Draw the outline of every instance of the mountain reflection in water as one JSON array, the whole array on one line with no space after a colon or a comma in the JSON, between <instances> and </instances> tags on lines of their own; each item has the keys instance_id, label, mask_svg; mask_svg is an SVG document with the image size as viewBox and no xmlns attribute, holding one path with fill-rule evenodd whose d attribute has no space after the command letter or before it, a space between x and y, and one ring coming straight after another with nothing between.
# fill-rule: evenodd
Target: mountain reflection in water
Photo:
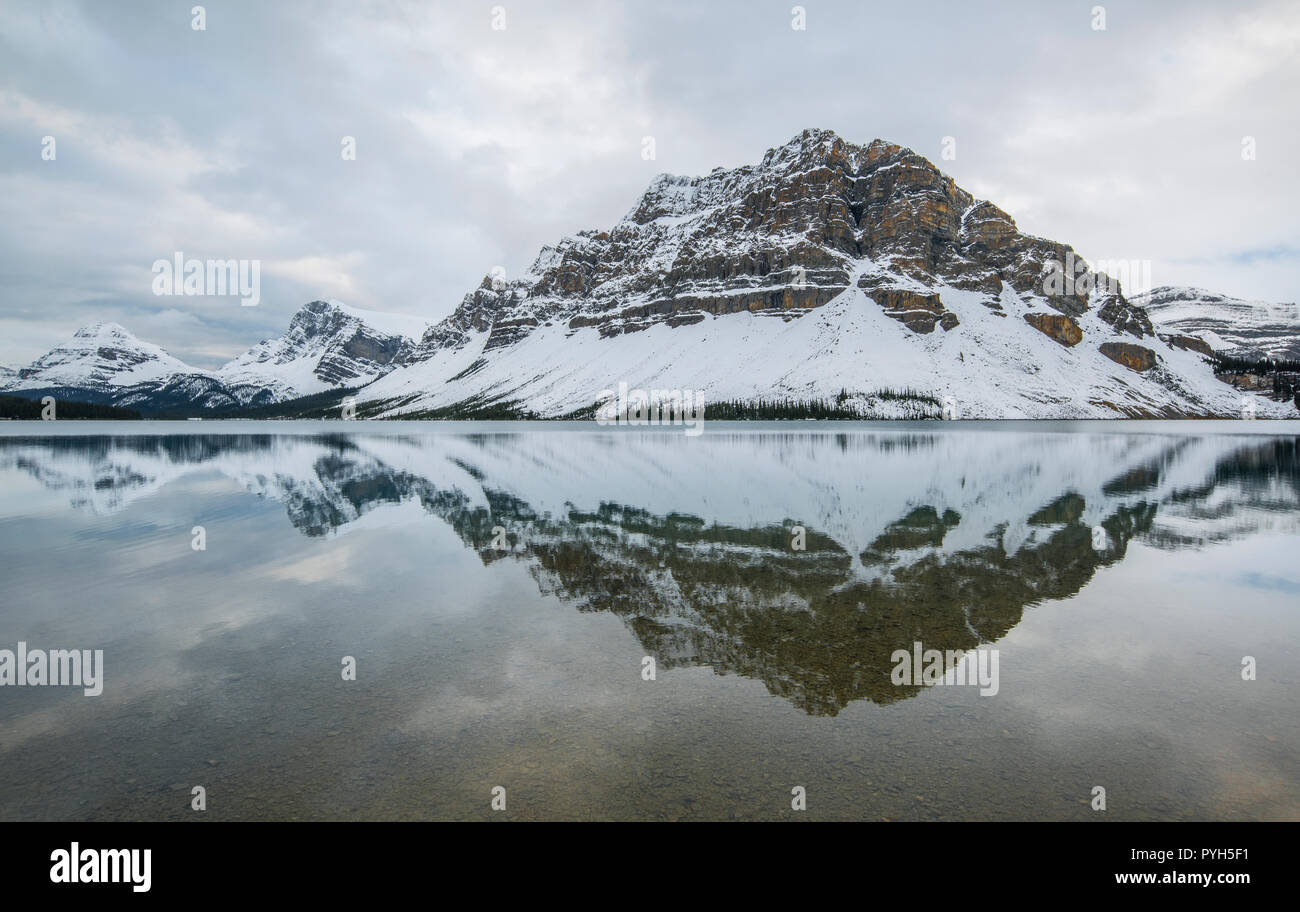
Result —
<instances>
[{"instance_id":1,"label":"mountain reflection in water","mask_svg":"<svg viewBox=\"0 0 1300 912\"><path fill-rule=\"evenodd\" d=\"M939 650L965 650L997 642L1020 622L1027 606L1076 595L1101 568L1122 562L1134 540L1164 550L1204 547L1266 531L1295 531L1300 513L1300 457L1294 436L886 431L744 431L713 428L697 439L659 433L560 431L473 433L167 434L156 436L0 436L0 470L24 472L80 510L112 515L191 473L217 471L256 496L280 501L294 529L312 538L335 536L386 505L417 502L430 523L444 523L487 565L507 560L526 564L540 591L588 612L609 612L623 621L662 669L698 665L755 679L811 716L834 716L855 700L886 704L914 696L921 688L890 683L891 653L919 642ZM804 550L792 547L797 527L804 528Z\"/></svg>"}]
</instances>

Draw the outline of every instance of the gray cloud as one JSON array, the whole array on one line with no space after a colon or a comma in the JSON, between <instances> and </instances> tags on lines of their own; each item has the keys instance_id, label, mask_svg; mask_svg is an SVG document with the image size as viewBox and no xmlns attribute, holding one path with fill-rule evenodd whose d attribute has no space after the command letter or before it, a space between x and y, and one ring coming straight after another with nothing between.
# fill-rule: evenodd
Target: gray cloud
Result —
<instances>
[{"instance_id":1,"label":"gray cloud","mask_svg":"<svg viewBox=\"0 0 1300 912\"><path fill-rule=\"evenodd\" d=\"M437 319L498 264L513 276L529 266L539 247L582 228L610 226L658 171L692 174L751 162L808 126L829 127L853 142L883 137L925 153L971 191L1008 209L1025 230L1074 244L1086 258L1151 260L1156 284L1195 284L1238 296L1295 301L1296 151L1295 85L1300 84L1300 8L1288 3L1107 3L1106 30L1093 30L1091 4L805 2L807 30L791 29L791 2L502 2L507 28L492 30L492 4L208 2L206 31L191 30L190 3L18 2L0 6L0 363L25 364L89 320L114 319L192 363L212 366L281 329L300 304L320 297ZM149 264L179 250L199 258L256 258L263 262L263 305L244 309L232 298L154 297ZM58 159L42 161L41 140L56 137ZM339 156L343 136L356 137L356 161ZM643 136L655 137L656 160L641 158ZM943 137L955 138L957 158L941 160ZM1256 161L1240 157L1246 135L1257 142Z\"/></svg>"}]
</instances>

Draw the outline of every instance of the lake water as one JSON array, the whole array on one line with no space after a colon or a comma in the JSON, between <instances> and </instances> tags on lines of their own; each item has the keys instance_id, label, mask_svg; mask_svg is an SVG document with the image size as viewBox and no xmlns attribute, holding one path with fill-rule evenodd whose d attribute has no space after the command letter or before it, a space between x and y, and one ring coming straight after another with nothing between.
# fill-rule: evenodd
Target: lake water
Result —
<instances>
[{"instance_id":1,"label":"lake water","mask_svg":"<svg viewBox=\"0 0 1300 912\"><path fill-rule=\"evenodd\" d=\"M192 787L206 788L206 819L1300 819L1300 423L1236 422L708 424L702 436L576 423L0 423L0 649L103 649L103 694L66 686L0 686L0 819L193 819ZM899 678L898 649L970 652L944 683ZM951 680L995 655L996 689ZM791 810L794 788L806 789L806 811ZM496 786L506 789L506 810L491 809ZM356 680L343 680L345 656L355 660ZM1093 809L1095 787L1105 788L1106 810Z\"/></svg>"}]
</instances>

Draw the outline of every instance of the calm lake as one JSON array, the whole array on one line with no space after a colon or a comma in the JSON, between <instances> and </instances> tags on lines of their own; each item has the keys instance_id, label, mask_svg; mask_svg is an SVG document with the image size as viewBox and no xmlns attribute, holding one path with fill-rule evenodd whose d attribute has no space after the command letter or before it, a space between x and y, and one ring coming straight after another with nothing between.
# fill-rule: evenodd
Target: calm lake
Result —
<instances>
[{"instance_id":1,"label":"calm lake","mask_svg":"<svg viewBox=\"0 0 1300 912\"><path fill-rule=\"evenodd\" d=\"M709 423L697 438L676 429L597 428L594 423L38 422L0 422L0 648L103 650L101 695L73 686L0 686L0 820L453 819L1234 820L1300 818L1300 422ZM970 654L944 678L900 678L898 650ZM995 686L956 680L975 667L996 672ZM206 789L206 812L191 809L195 785ZM505 788L506 810L492 809L494 787ZM797 787L806 791L806 811L791 810Z\"/></svg>"}]
</instances>

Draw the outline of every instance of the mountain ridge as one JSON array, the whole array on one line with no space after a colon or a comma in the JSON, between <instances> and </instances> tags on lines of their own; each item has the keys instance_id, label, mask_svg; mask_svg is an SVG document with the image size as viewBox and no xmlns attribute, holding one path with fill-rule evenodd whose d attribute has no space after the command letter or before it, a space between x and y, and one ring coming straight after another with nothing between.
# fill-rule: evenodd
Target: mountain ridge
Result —
<instances>
[{"instance_id":1,"label":"mountain ridge","mask_svg":"<svg viewBox=\"0 0 1300 912\"><path fill-rule=\"evenodd\" d=\"M829 399L841 394L864 417L905 417L880 394L887 389L912 388L931 400L953 399L966 417L1037 418L1225 416L1240 413L1240 397L1203 363L1204 354L1160 339L1144 309L1126 300L1118 282L1091 270L1070 246L1020 232L1010 214L962 189L923 156L883 139L857 146L826 130L807 130L752 164L695 177L659 175L612 229L582 231L543 248L526 275L509 281L489 276L448 317L429 330L404 365L360 392L363 413L382 417L416 416L461 408L508 405L548 417L581 413L621 381L642 389L696 389L710 400ZM1290 405L1260 408L1259 414L1288 414Z\"/></svg>"},{"instance_id":2,"label":"mountain ridge","mask_svg":"<svg viewBox=\"0 0 1300 912\"><path fill-rule=\"evenodd\" d=\"M187 365L158 346L139 339L119 324L101 321L81 327L66 341L0 384L6 392L37 394L157 411L195 409L224 410L261 406L327 391L367 383L397 366L397 356L415 346L414 334L406 336L376 328L410 331L428 324L418 318L359 310L337 302L313 301L296 311L284 335L264 340L216 370L204 370Z\"/></svg>"},{"instance_id":3,"label":"mountain ridge","mask_svg":"<svg viewBox=\"0 0 1300 912\"><path fill-rule=\"evenodd\" d=\"M298 310L284 335L260 343L216 371L141 366L145 343L125 344L102 364L87 356L90 390L114 404L140 408L167 402L221 410L257 407L334 390L355 390L361 417L421 417L481 413L558 417L590 413L606 390L618 388L694 390L711 402L828 401L864 418L941 417L933 403L951 402L958 418L1228 417L1241 414L1241 393L1214 377L1206 341L1172 326L1159 333L1140 297L1128 300L1118 282L1093 269L1066 244L1023 233L1008 212L967 192L921 155L883 139L856 146L829 130L809 129L750 164L697 177L658 174L615 226L577 232L541 249L527 272L513 279L490 274L448 315L418 336L388 332L338 303L313 302ZM5 387L33 389L42 379L76 381L52 368L77 360L57 348ZM128 365L159 376L98 390ZM1294 415L1292 405L1260 398L1255 408L1260 417Z\"/></svg>"},{"instance_id":4,"label":"mountain ridge","mask_svg":"<svg viewBox=\"0 0 1300 912\"><path fill-rule=\"evenodd\" d=\"M1151 316L1153 321L1162 332L1199 339L1218 354L1256 359L1300 360L1300 310L1295 303L1277 303L1237 298L1190 286L1160 286L1133 297Z\"/></svg>"}]
</instances>

